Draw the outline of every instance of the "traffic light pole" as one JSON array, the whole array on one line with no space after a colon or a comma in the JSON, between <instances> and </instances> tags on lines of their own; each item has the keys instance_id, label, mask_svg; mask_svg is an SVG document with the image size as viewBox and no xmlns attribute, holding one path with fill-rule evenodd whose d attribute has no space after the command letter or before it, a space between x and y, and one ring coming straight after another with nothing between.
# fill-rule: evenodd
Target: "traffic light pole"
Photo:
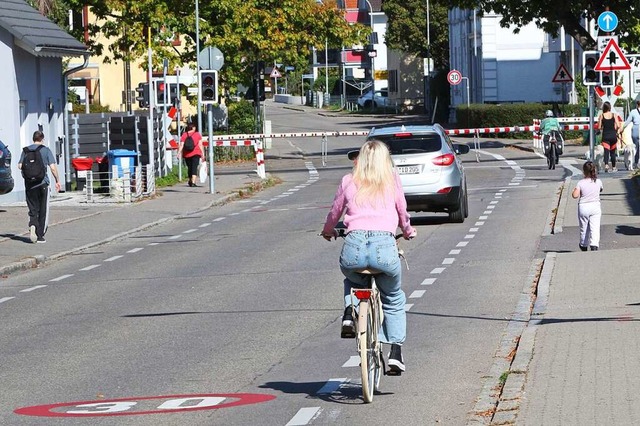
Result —
<instances>
[{"instance_id":1,"label":"traffic light pole","mask_svg":"<svg viewBox=\"0 0 640 426\"><path fill-rule=\"evenodd\" d=\"M208 139L209 169L209 190L211 195L215 194L214 187L214 154L213 127L213 104L207 104L208 131Z\"/></svg>"},{"instance_id":2,"label":"traffic light pole","mask_svg":"<svg viewBox=\"0 0 640 426\"><path fill-rule=\"evenodd\" d=\"M593 160L594 158L595 135L594 122L594 94L593 85L587 86L588 90L588 100L589 122L589 145L590 159Z\"/></svg>"}]
</instances>

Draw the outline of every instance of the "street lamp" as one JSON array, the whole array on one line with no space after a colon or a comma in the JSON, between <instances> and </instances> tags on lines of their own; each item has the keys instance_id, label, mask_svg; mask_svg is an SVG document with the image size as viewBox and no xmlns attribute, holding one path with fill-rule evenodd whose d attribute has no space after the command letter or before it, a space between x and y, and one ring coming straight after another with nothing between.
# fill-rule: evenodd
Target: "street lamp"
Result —
<instances>
[{"instance_id":1,"label":"street lamp","mask_svg":"<svg viewBox=\"0 0 640 426\"><path fill-rule=\"evenodd\" d=\"M371 109L373 112L375 103L374 101L375 89L375 79L374 54L374 45L373 28L374 30L373 23L373 9L371 4L369 0L365 0L367 5L369 9L370 25L371 29L370 39L369 41L371 45L372 49L369 53L371 64L371 94L372 92L371 101Z\"/></svg>"}]
</instances>

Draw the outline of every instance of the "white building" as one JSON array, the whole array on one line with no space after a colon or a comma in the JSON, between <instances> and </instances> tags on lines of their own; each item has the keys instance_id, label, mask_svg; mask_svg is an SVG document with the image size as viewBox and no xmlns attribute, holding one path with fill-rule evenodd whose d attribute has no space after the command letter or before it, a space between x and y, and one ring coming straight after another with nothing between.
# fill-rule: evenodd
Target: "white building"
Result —
<instances>
[{"instance_id":1,"label":"white building","mask_svg":"<svg viewBox=\"0 0 640 426\"><path fill-rule=\"evenodd\" d=\"M462 83L451 87L451 107L466 103L522 103L526 102L567 103L572 89L572 83L557 83L551 82L562 63L573 78L580 72L579 61L581 50L575 41L562 33L558 38L554 38L532 24L522 27L518 34L514 33L513 28L504 28L500 26L501 15L489 13L479 17L476 10L465 10L456 8L449 11L450 68L459 70L464 78ZM467 99L467 83L469 87L469 99Z\"/></svg>"}]
</instances>

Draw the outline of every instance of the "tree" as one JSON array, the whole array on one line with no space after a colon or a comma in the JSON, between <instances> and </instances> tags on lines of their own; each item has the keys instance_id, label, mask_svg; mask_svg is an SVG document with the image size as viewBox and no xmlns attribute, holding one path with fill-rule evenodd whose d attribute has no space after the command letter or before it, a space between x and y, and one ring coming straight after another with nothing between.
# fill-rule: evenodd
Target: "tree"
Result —
<instances>
[{"instance_id":1,"label":"tree","mask_svg":"<svg viewBox=\"0 0 640 426\"><path fill-rule=\"evenodd\" d=\"M619 36L620 44L631 50L637 50L640 39L640 7L636 0L622 0L611 2L607 7L604 2L593 0L577 0L569 2L553 0L530 0L526 1L518 0L451 0L451 6L469 9L477 8L486 13L493 12L502 16L501 25L505 27L512 25L516 27L521 27L532 22L547 33L557 36L561 27L581 45L584 50L595 50L596 42L585 27L585 20L595 19L607 9L617 14L620 22L616 32Z\"/></svg>"},{"instance_id":2,"label":"tree","mask_svg":"<svg viewBox=\"0 0 640 426\"><path fill-rule=\"evenodd\" d=\"M221 80L229 86L250 81L252 65L255 60L264 60L268 65L276 62L294 66L299 70L307 66L310 47L324 48L325 38L331 47L364 42L368 34L362 25L351 26L344 20L343 11L336 8L335 0L327 0L322 4L312 0L199 0L199 7L201 48L212 45L218 48L225 54L224 66L221 72ZM159 69L163 58L169 59L170 68L196 62L195 1L173 0L65 0L77 8L87 3L99 21L90 24L89 29L92 48L97 52L104 52L110 60L124 60L137 61L146 69L146 53L148 45L148 33L152 32L151 43L154 50L154 68ZM167 40L179 35L183 43L179 51ZM105 52L105 45L99 42L99 36L107 37L112 43Z\"/></svg>"},{"instance_id":3,"label":"tree","mask_svg":"<svg viewBox=\"0 0 640 426\"><path fill-rule=\"evenodd\" d=\"M448 68L449 56L448 3L442 3L438 0L429 2L429 36L430 46L428 46L426 33L427 21L427 3L423 0L385 0L382 5L382 9L388 17L388 26L385 38L387 46L393 49L423 57L430 56L434 61L435 68L442 69Z\"/></svg>"}]
</instances>

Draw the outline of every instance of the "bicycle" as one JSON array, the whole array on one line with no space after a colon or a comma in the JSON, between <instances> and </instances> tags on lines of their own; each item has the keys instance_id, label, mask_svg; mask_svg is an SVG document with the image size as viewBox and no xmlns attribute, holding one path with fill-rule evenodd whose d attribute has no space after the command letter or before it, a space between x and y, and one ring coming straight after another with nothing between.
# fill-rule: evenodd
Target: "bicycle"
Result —
<instances>
[{"instance_id":1,"label":"bicycle","mask_svg":"<svg viewBox=\"0 0 640 426\"><path fill-rule=\"evenodd\" d=\"M558 144L561 137L558 131L553 130L548 135L548 143L549 145L547 149L545 149L548 169L555 169L555 167L559 161L559 153Z\"/></svg>"},{"instance_id":2,"label":"bicycle","mask_svg":"<svg viewBox=\"0 0 640 426\"><path fill-rule=\"evenodd\" d=\"M372 402L374 394L379 388L382 374L387 375L393 375L392 370L387 370L382 351L382 345L379 339L379 333L384 317L379 291L375 283L375 276L383 272L372 268L354 270L359 273L370 277L369 285L364 288L351 288L351 305L352 311L355 316L356 309L355 302L358 301L358 308L355 337L357 344L357 349L360 359L363 398L366 403ZM338 229L337 237L345 238L346 234L345 229ZM406 261L403 250L398 250L399 256ZM401 234L395 236L396 240L403 236Z\"/></svg>"}]
</instances>

